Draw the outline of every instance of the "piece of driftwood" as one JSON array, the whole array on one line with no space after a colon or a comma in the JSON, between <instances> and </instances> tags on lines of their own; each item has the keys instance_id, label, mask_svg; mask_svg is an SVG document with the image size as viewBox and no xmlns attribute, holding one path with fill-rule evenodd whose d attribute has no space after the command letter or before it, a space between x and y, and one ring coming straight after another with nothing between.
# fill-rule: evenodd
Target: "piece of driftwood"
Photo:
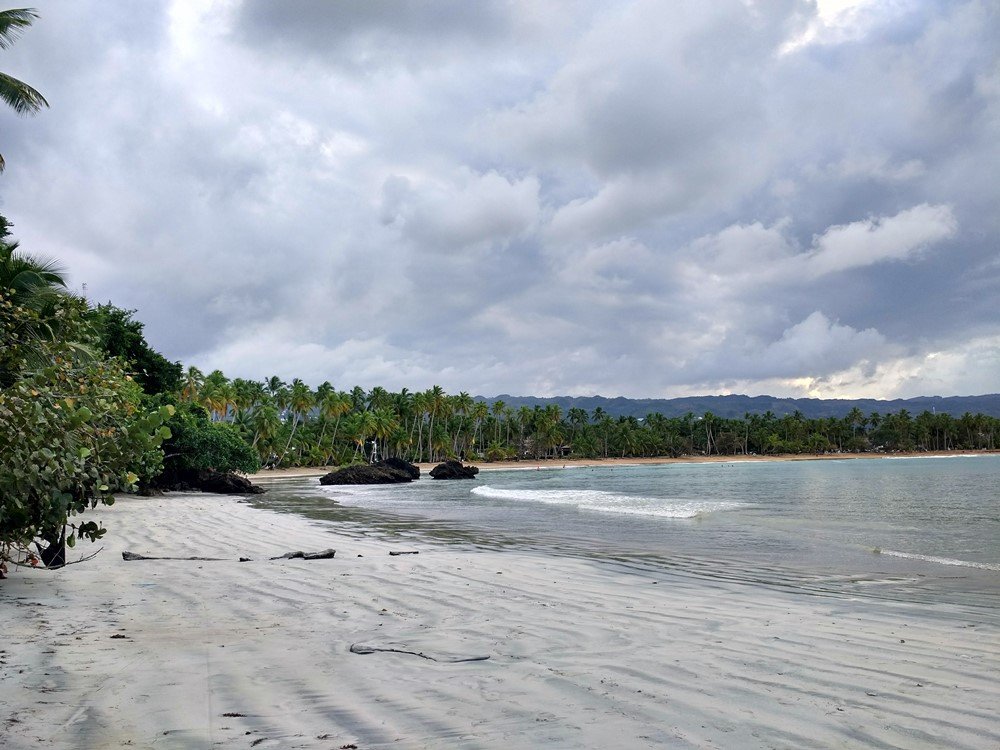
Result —
<instances>
[{"instance_id":1,"label":"piece of driftwood","mask_svg":"<svg viewBox=\"0 0 1000 750\"><path fill-rule=\"evenodd\" d=\"M164 557L146 556L128 551L122 551L123 560L128 561L153 560L171 560L194 561L222 561L226 558L192 557Z\"/></svg>"},{"instance_id":2,"label":"piece of driftwood","mask_svg":"<svg viewBox=\"0 0 1000 750\"><path fill-rule=\"evenodd\" d=\"M421 651L417 651L387 646L383 647L364 644L352 644L349 649L351 653L362 655L366 655L378 652L387 652L414 655L424 659L442 663L455 663L481 661L490 659L490 655L475 655L467 657L443 654L431 655Z\"/></svg>"},{"instance_id":3,"label":"piece of driftwood","mask_svg":"<svg viewBox=\"0 0 1000 750\"><path fill-rule=\"evenodd\" d=\"M419 551L390 551L389 554L390 556L409 555L414 555L419 554Z\"/></svg>"},{"instance_id":4,"label":"piece of driftwood","mask_svg":"<svg viewBox=\"0 0 1000 750\"><path fill-rule=\"evenodd\" d=\"M270 560L289 559L320 560L318 559L332 559L335 555L335 549L328 549L317 552L311 552L307 553L302 551L289 552L282 555L270 558Z\"/></svg>"},{"instance_id":5,"label":"piece of driftwood","mask_svg":"<svg viewBox=\"0 0 1000 750\"><path fill-rule=\"evenodd\" d=\"M167 560L194 561L224 561L228 558L192 557L146 556L128 551L123 551L122 556L125 561L144 561ZM270 560L291 559L317 560L322 559L332 559L335 555L335 550L327 549L316 552L306 552L300 551L288 552L283 555L270 558ZM252 559L245 557L240 557L238 562L248 562Z\"/></svg>"}]
</instances>

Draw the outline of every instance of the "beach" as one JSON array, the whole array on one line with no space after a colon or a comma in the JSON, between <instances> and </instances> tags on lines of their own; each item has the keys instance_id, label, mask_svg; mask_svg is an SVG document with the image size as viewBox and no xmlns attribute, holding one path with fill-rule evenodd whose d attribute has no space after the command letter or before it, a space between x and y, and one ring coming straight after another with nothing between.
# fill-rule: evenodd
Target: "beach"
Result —
<instances>
[{"instance_id":1,"label":"beach","mask_svg":"<svg viewBox=\"0 0 1000 750\"><path fill-rule=\"evenodd\" d=\"M59 571L16 571L0 585L4 640L0 653L0 744L6 748L249 748L607 747L746 748L803 747L991 748L1000 745L1000 619L995 608L815 594L679 571L653 573L600 561L521 550L491 551L403 538L388 540L347 533L337 525L257 508L231 497L175 493L155 498L126 497L94 514L110 531L97 546L79 545L70 559L104 548L95 558ZM334 560L268 560L291 551L336 548ZM222 559L122 561L124 550L147 555Z\"/></svg>"},{"instance_id":2,"label":"beach","mask_svg":"<svg viewBox=\"0 0 1000 750\"><path fill-rule=\"evenodd\" d=\"M696 455L676 457L637 457L619 458L615 457L591 459L577 458L527 459L516 461L503 461L489 462L469 461L465 463L475 465L482 471L521 470L545 470L549 469L627 466L639 466L702 463L767 462L843 460L868 460L927 457L941 457L996 454L1000 451L901 451L892 453L821 453L765 455ZM253 481L272 479L320 476L340 468L336 466L319 467L300 467L277 469L264 469L248 477ZM423 473L428 473L437 463L417 463Z\"/></svg>"}]
</instances>

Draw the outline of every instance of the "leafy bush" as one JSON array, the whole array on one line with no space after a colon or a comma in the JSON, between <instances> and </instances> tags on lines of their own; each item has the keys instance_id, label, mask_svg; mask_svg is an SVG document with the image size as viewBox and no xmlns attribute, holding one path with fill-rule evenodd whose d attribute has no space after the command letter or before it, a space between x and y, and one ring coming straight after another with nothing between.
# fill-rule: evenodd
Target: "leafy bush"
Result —
<instances>
[{"instance_id":1,"label":"leafy bush","mask_svg":"<svg viewBox=\"0 0 1000 750\"><path fill-rule=\"evenodd\" d=\"M260 470L260 461L256 452L244 441L235 428L231 424L210 421L207 412L200 406L189 403L182 403L177 405L174 415L167 423L172 435L164 444L164 467L162 483L168 485L194 472L208 470L254 473Z\"/></svg>"},{"instance_id":2,"label":"leafy bush","mask_svg":"<svg viewBox=\"0 0 1000 750\"><path fill-rule=\"evenodd\" d=\"M53 301L51 315L57 325L40 326L38 312L21 305L0 291L0 352L10 385L0 390L0 558L8 557L12 548L24 548L36 538L72 545L79 536L96 541L105 531L95 522L72 523L70 518L100 504L111 505L116 492L134 490L138 481L154 476L161 467L160 443L171 433L162 423L174 412L169 406L147 412L141 408L141 390L124 372L120 362L92 356L87 350L86 302L68 296Z\"/></svg>"}]
</instances>

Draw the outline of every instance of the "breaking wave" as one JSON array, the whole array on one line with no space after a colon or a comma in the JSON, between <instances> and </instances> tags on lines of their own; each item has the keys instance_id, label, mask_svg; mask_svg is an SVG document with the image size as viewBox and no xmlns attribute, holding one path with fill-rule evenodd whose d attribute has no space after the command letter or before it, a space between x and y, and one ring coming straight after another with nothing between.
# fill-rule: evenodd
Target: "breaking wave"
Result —
<instances>
[{"instance_id":1,"label":"breaking wave","mask_svg":"<svg viewBox=\"0 0 1000 750\"><path fill-rule=\"evenodd\" d=\"M558 490L502 489L486 485L473 488L471 494L490 499L531 502L571 506L587 511L668 518L695 518L709 513L736 509L747 505L743 503L687 499L683 498L666 498L618 494L597 490Z\"/></svg>"},{"instance_id":2,"label":"breaking wave","mask_svg":"<svg viewBox=\"0 0 1000 750\"><path fill-rule=\"evenodd\" d=\"M1000 571L1000 565L996 564L976 562L957 559L903 552L899 551L876 548L874 551L878 554L902 558L918 560L946 565L975 568L979 569L995 571Z\"/></svg>"}]
</instances>

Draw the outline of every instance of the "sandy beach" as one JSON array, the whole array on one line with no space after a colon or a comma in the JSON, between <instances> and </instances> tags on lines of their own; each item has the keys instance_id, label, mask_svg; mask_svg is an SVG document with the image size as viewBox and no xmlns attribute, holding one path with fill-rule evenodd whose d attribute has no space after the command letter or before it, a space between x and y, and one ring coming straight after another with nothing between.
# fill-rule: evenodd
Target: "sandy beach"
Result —
<instances>
[{"instance_id":1,"label":"sandy beach","mask_svg":"<svg viewBox=\"0 0 1000 750\"><path fill-rule=\"evenodd\" d=\"M3 644L0 650L0 744L5 748L529 748L797 748L801 747L992 748L1000 746L1000 629L996 610L815 595L679 573L652 575L604 563L525 552L489 552L423 543L403 544L345 535L331 525L255 508L231 497L178 494L156 498L125 498L99 515L109 529L99 556L57 572L16 570L0 586ZM221 561L122 561L123 549L147 555L218 557ZM268 560L287 551L337 549L333 560ZM96 549L81 544L72 559ZM420 553L390 557L390 550Z\"/></svg>"},{"instance_id":2,"label":"sandy beach","mask_svg":"<svg viewBox=\"0 0 1000 750\"><path fill-rule=\"evenodd\" d=\"M994 454L1000 451L942 451L924 452L865 453L788 454L772 455L728 455L668 457L587 459L577 458L487 462L469 462L479 467L481 471L504 470L546 470L579 467L659 465L691 463L718 463L835 460L872 460L911 457L939 457ZM248 477L254 481L258 480L320 476L340 467L328 466L324 467L303 467L267 470L263 470ZM437 463L417 463L423 474L436 467Z\"/></svg>"}]
</instances>

